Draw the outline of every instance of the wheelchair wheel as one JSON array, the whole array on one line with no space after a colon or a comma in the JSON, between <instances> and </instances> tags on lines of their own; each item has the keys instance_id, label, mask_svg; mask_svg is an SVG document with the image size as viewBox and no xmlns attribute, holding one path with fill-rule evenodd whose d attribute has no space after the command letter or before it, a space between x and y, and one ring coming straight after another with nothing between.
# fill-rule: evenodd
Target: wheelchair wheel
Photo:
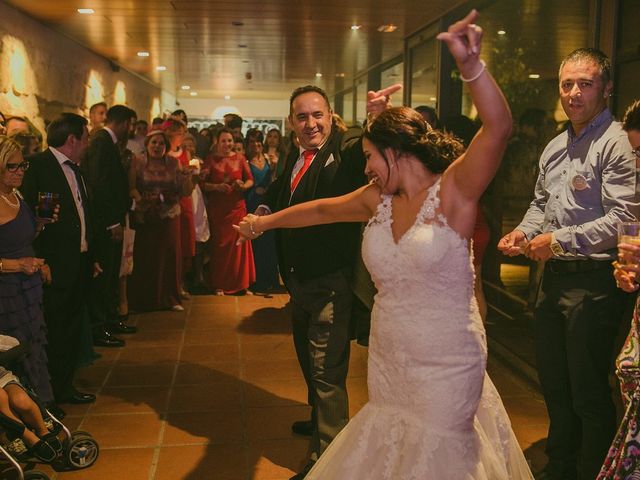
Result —
<instances>
[{"instance_id":1,"label":"wheelchair wheel","mask_svg":"<svg viewBox=\"0 0 640 480\"><path fill-rule=\"evenodd\" d=\"M32 470L31 471L25 472L24 473L24 479L27 480L50 480L50 478L46 473L38 471Z\"/></svg>"},{"instance_id":2,"label":"wheelchair wheel","mask_svg":"<svg viewBox=\"0 0 640 480\"><path fill-rule=\"evenodd\" d=\"M86 432L77 431L72 433L65 456L65 462L67 466L75 470L87 468L94 464L98 457L99 453L99 447L97 441L90 435Z\"/></svg>"}]
</instances>

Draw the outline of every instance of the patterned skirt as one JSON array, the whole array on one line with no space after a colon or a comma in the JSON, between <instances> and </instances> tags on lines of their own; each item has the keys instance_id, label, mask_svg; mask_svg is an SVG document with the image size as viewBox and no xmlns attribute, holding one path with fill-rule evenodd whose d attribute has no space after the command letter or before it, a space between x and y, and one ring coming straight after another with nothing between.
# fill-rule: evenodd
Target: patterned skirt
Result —
<instances>
[{"instance_id":1,"label":"patterned skirt","mask_svg":"<svg viewBox=\"0 0 640 480\"><path fill-rule=\"evenodd\" d=\"M630 331L623 347L616 361L617 373L620 381L625 410L623 419L615 437L599 474L596 480L640 480L640 325L640 296L635 307Z\"/></svg>"}]
</instances>

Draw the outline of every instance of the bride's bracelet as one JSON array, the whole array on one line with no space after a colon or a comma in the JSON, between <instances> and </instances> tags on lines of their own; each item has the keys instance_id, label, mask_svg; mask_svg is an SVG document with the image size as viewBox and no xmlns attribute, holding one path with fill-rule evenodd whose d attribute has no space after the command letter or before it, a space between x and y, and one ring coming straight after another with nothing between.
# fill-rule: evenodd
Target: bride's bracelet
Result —
<instances>
[{"instance_id":1,"label":"bride's bracelet","mask_svg":"<svg viewBox=\"0 0 640 480\"><path fill-rule=\"evenodd\" d=\"M466 78L461 74L460 73L460 78L463 82L468 83L470 83L476 80L483 74L486 69L486 64L484 60L480 60L481 68L477 74L470 78Z\"/></svg>"},{"instance_id":2,"label":"bride's bracelet","mask_svg":"<svg viewBox=\"0 0 640 480\"><path fill-rule=\"evenodd\" d=\"M256 238L263 234L263 232L255 232L254 227L254 223L258 221L257 219L255 222L249 222L249 226L251 235L255 238Z\"/></svg>"}]
</instances>

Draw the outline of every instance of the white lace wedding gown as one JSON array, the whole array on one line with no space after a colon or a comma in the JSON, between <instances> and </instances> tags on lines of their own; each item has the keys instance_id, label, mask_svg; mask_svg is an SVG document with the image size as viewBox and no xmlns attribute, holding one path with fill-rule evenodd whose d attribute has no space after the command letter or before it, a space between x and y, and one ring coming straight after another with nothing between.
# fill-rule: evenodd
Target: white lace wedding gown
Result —
<instances>
[{"instance_id":1,"label":"white lace wedding gown","mask_svg":"<svg viewBox=\"0 0 640 480\"><path fill-rule=\"evenodd\" d=\"M369 401L333 441L307 476L306 480L508 480L532 479L532 475L511 428L509 419L497 392L485 371L487 355L486 337L474 296L472 263L467 242L448 226L445 218L439 212L439 180L430 190L414 224L396 244L391 231L391 196L384 196L375 216L369 221L363 239L363 257L378 289L372 313L368 367Z\"/></svg>"}]
</instances>

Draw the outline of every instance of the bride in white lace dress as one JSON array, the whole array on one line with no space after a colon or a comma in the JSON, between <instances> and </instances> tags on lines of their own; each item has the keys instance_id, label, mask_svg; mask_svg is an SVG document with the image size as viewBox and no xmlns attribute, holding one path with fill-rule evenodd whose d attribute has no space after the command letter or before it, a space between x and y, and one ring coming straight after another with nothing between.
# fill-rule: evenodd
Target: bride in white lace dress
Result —
<instances>
[{"instance_id":1,"label":"bride in white lace dress","mask_svg":"<svg viewBox=\"0 0 640 480\"><path fill-rule=\"evenodd\" d=\"M367 125L362 140L371 184L346 196L305 203L265 217L247 216L237 228L244 237L251 238L268 229L301 227L316 224L349 221L368 221L363 240L363 257L378 289L372 314L368 367L369 401L338 435L305 478L327 480L513 480L533 478L512 429L498 393L485 372L487 353L485 333L475 300L469 242L475 222L477 202L496 171L511 130L511 115L504 97L479 58L482 30L473 23L478 14L474 11L438 37L446 42L470 91L483 125L465 154L458 156L462 147L451 137L431 130L417 112L405 107L387 109Z\"/></svg>"}]
</instances>

